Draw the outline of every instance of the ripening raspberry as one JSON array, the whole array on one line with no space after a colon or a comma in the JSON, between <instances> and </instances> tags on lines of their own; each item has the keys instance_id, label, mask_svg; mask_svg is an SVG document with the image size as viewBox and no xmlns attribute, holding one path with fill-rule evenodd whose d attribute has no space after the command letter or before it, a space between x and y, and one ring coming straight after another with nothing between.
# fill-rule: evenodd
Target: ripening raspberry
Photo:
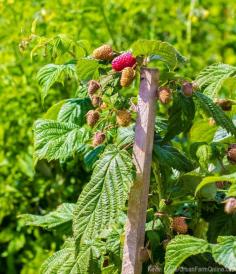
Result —
<instances>
[{"instance_id":1,"label":"ripening raspberry","mask_svg":"<svg viewBox=\"0 0 236 274\"><path fill-rule=\"evenodd\" d=\"M99 82L94 80L90 80L88 84L88 93L89 95L93 95L100 87L100 86Z\"/></svg>"},{"instance_id":2,"label":"ripening raspberry","mask_svg":"<svg viewBox=\"0 0 236 274\"><path fill-rule=\"evenodd\" d=\"M134 69L130 67L127 67L123 69L122 72L120 81L120 85L123 87L128 87L132 82L135 76L135 71Z\"/></svg>"},{"instance_id":3,"label":"ripening raspberry","mask_svg":"<svg viewBox=\"0 0 236 274\"><path fill-rule=\"evenodd\" d=\"M113 59L112 64L112 68L116 71L122 71L124 68L129 67L133 67L136 63L136 58L132 56L133 55L129 52L126 52Z\"/></svg>"},{"instance_id":4,"label":"ripening raspberry","mask_svg":"<svg viewBox=\"0 0 236 274\"><path fill-rule=\"evenodd\" d=\"M131 121L131 117L130 113L126 110L119 110L117 113L116 120L118 124L119 125L125 127L129 125Z\"/></svg>"},{"instance_id":5,"label":"ripening raspberry","mask_svg":"<svg viewBox=\"0 0 236 274\"><path fill-rule=\"evenodd\" d=\"M105 135L103 132L96 132L94 136L93 137L92 145L95 147L103 143L105 139L106 136Z\"/></svg>"},{"instance_id":6,"label":"ripening raspberry","mask_svg":"<svg viewBox=\"0 0 236 274\"><path fill-rule=\"evenodd\" d=\"M87 114L86 116L87 120L87 124L92 127L96 124L100 117L99 112L95 110L90 110Z\"/></svg>"},{"instance_id":7,"label":"ripening raspberry","mask_svg":"<svg viewBox=\"0 0 236 274\"><path fill-rule=\"evenodd\" d=\"M111 60L113 57L113 51L111 46L109 45L103 45L98 48L97 48L93 51L92 55L95 59L107 61Z\"/></svg>"}]
</instances>

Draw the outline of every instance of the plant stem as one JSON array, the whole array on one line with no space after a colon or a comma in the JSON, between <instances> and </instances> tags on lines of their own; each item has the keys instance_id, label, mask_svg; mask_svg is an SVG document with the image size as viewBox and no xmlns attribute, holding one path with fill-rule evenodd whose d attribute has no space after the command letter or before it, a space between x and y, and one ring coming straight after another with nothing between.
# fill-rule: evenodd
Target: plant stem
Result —
<instances>
[{"instance_id":1,"label":"plant stem","mask_svg":"<svg viewBox=\"0 0 236 274\"><path fill-rule=\"evenodd\" d=\"M156 181L158 193L159 201L159 204L162 198L163 198L164 190L162 184L161 176L160 175L159 164L157 162L153 162L152 164L152 168L154 176Z\"/></svg>"},{"instance_id":2,"label":"plant stem","mask_svg":"<svg viewBox=\"0 0 236 274\"><path fill-rule=\"evenodd\" d=\"M186 36L187 44L189 45L191 44L192 36L192 19L193 11L195 6L196 0L190 0L190 8L187 21L187 38Z\"/></svg>"}]
</instances>

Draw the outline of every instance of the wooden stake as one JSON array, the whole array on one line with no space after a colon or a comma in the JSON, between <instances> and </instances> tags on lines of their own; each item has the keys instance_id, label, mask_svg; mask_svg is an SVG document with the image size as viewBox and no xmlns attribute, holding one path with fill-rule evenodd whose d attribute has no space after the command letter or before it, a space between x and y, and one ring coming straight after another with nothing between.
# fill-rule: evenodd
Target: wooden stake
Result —
<instances>
[{"instance_id":1,"label":"wooden stake","mask_svg":"<svg viewBox=\"0 0 236 274\"><path fill-rule=\"evenodd\" d=\"M122 270L122 274L141 274L142 268L142 261L140 257L140 252L143 247L145 234L146 212L147 208L150 178L153 144L154 134L155 118L158 82L159 74L157 69L141 68L141 78L138 102L138 113L135 132L135 142L133 150L133 159L137 171L136 180L130 192L128 204L128 216L126 226L123 259Z\"/></svg>"}]
</instances>

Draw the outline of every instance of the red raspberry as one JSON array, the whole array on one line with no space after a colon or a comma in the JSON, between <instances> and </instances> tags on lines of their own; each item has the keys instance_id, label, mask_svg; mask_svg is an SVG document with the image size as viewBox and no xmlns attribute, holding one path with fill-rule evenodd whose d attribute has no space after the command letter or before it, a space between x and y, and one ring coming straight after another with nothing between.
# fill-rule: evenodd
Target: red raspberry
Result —
<instances>
[{"instance_id":1,"label":"red raspberry","mask_svg":"<svg viewBox=\"0 0 236 274\"><path fill-rule=\"evenodd\" d=\"M124 68L129 67L133 67L136 62L135 56L134 58L130 52L126 52L115 58L114 59L112 62L112 68L116 71L122 71Z\"/></svg>"}]
</instances>

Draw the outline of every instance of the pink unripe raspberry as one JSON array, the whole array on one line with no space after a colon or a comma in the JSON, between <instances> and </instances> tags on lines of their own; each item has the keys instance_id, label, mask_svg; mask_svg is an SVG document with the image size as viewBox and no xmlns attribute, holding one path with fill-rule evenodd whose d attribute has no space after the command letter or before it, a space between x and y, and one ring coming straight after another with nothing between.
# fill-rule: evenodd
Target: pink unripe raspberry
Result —
<instances>
[{"instance_id":1,"label":"pink unripe raspberry","mask_svg":"<svg viewBox=\"0 0 236 274\"><path fill-rule=\"evenodd\" d=\"M136 61L135 56L134 58L130 52L126 52L117 57L113 59L112 64L112 68L116 71L122 71L124 68L129 67L133 67L135 65Z\"/></svg>"}]
</instances>

